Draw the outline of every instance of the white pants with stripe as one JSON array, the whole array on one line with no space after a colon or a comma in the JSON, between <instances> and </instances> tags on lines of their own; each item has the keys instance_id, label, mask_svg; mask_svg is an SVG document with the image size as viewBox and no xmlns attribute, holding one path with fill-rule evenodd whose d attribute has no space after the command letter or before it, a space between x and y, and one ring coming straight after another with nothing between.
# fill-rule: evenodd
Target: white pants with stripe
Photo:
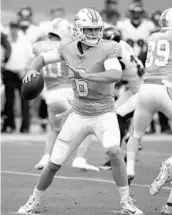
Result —
<instances>
[{"instance_id":1,"label":"white pants with stripe","mask_svg":"<svg viewBox=\"0 0 172 215\"><path fill-rule=\"evenodd\" d=\"M149 84L143 83L138 94L137 102L135 111L134 116L134 134L133 134L135 137L142 138L147 128L151 122L155 113L160 112L161 112L166 115L169 120L172 120L172 88L167 88L166 86L158 84Z\"/></svg>"},{"instance_id":2,"label":"white pants with stripe","mask_svg":"<svg viewBox=\"0 0 172 215\"><path fill-rule=\"evenodd\" d=\"M64 126L63 126L55 143L51 157L51 160L53 163L61 165L62 164L66 161L74 150L76 150L81 143L85 138L91 134L94 134L98 139L101 144L105 150L106 151L115 146L120 146L120 134L117 117L115 112L110 112L103 114L99 116L93 117L80 116L74 112L71 112L65 122Z\"/></svg>"}]
</instances>

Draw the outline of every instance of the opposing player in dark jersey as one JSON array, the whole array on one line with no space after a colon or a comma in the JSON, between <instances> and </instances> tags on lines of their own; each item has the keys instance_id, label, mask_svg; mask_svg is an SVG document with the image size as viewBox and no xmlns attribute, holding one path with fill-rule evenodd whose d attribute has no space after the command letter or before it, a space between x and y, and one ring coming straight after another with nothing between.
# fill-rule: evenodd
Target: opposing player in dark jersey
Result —
<instances>
[{"instance_id":1,"label":"opposing player in dark jersey","mask_svg":"<svg viewBox=\"0 0 172 215\"><path fill-rule=\"evenodd\" d=\"M65 60L68 65L74 93L74 97L71 103L72 107L60 132L54 146L50 161L44 168L42 172L39 180L31 196L26 204L19 209L18 213L38 213L41 198L46 190L50 185L56 173L66 161L72 153L88 135L92 134L96 135L108 156L112 164L112 169L113 177L117 185L121 199L121 214L140 215L144 213L134 205L130 196L125 163L120 150L120 134L115 110L114 95L114 84L120 80L122 73L121 66L117 58L121 56L121 49L118 43L102 39L103 27L103 22L99 13L93 9L86 8L79 11L75 17L74 26L74 31L75 35L64 40L60 44L56 49L36 58L31 65L31 69L22 80L27 83L31 80L31 76L35 76L45 65Z\"/></svg>"},{"instance_id":2,"label":"opposing player in dark jersey","mask_svg":"<svg viewBox=\"0 0 172 215\"><path fill-rule=\"evenodd\" d=\"M142 81L140 76L144 75L143 74L143 66L141 62L135 55L133 49L129 44L122 40L121 39L121 35L118 29L114 27L109 27L104 29L103 38L108 40L112 40L118 42L119 42L120 45L122 50L122 58L120 61L122 65L123 69L122 78L120 82L120 84L122 83L123 88L127 88L127 90L122 90L121 89L122 93L119 93L119 95L116 101L116 111L118 115L118 118L121 136L121 143L125 143L128 137L127 133L128 133L130 125L130 122L134 111L137 98L137 93L140 87ZM111 165L110 161L106 161L104 165L100 167L100 169L105 170L111 169ZM125 157L125 144L121 145L124 148L123 153Z\"/></svg>"},{"instance_id":3,"label":"opposing player in dark jersey","mask_svg":"<svg viewBox=\"0 0 172 215\"><path fill-rule=\"evenodd\" d=\"M144 80L139 92L138 97L136 108L134 116L134 130L132 135L129 140L128 144L128 148L127 159L128 157L127 166L127 173L129 178L133 179L135 175L135 161L138 150L138 146L142 139L144 135L146 129L149 125L155 113L161 112L167 116L172 121L172 8L169 8L162 13L160 21L161 25L161 30L158 32L151 35L148 40L148 50L146 64L146 70L145 74L143 78Z\"/></svg>"}]
</instances>

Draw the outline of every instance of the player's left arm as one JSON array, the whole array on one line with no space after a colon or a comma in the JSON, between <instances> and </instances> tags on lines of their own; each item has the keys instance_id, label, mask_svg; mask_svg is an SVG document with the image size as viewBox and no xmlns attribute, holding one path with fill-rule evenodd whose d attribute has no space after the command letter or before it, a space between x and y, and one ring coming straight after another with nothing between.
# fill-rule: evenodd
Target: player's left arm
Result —
<instances>
[{"instance_id":1,"label":"player's left arm","mask_svg":"<svg viewBox=\"0 0 172 215\"><path fill-rule=\"evenodd\" d=\"M122 68L120 63L118 59L119 58L112 58L110 59L106 59L104 63L105 71L103 71L99 73L86 73L81 69L75 70L73 69L74 75L75 76L70 78L72 78L81 79L90 81L94 82L107 84L112 83L118 82L121 79L122 75Z\"/></svg>"},{"instance_id":2,"label":"player's left arm","mask_svg":"<svg viewBox=\"0 0 172 215\"><path fill-rule=\"evenodd\" d=\"M83 78L82 79L94 82L108 84L118 82L122 77L122 68L120 63L118 59L119 58L121 57L121 48L118 43L113 43L115 44L109 44L112 46L107 51L106 57L104 61L104 66L105 70L104 71L100 71L100 73L87 73L79 72L79 78Z\"/></svg>"},{"instance_id":3,"label":"player's left arm","mask_svg":"<svg viewBox=\"0 0 172 215\"><path fill-rule=\"evenodd\" d=\"M104 71L100 73L93 73L87 74L86 78L84 79L86 80L94 82L103 83L107 84L117 82L121 79L122 75L122 68L120 63L118 59L114 57L106 60L104 62L105 71Z\"/></svg>"}]
</instances>

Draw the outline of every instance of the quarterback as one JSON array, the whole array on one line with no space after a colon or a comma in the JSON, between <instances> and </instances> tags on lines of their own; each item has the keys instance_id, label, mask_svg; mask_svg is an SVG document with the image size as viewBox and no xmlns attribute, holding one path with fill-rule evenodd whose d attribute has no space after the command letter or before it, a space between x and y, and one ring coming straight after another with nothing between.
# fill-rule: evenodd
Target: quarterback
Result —
<instances>
[{"instance_id":1,"label":"quarterback","mask_svg":"<svg viewBox=\"0 0 172 215\"><path fill-rule=\"evenodd\" d=\"M46 65L64 60L69 68L69 76L72 80L72 84L74 95L71 105L72 107L60 132L55 143L50 160L44 168L31 196L25 205L20 207L18 213L38 213L40 202L45 191L51 184L56 173L66 161L72 153L88 135L92 134L96 135L108 156L112 164L112 169L113 177L117 185L121 199L121 214L130 214L139 215L144 213L134 205L130 196L125 163L120 150L120 134L116 114L114 111L114 100L113 96L114 90L114 84L121 79L122 71L121 66L118 60L121 56L121 50L119 44L113 41L107 41L102 39L103 27L103 22L101 17L98 12L90 8L83 8L77 14L74 23L74 36L64 39L56 49L41 55L33 60L30 70L22 80L27 83L31 80L31 76L35 77L36 74ZM75 127L73 123L75 121Z\"/></svg>"},{"instance_id":2,"label":"quarterback","mask_svg":"<svg viewBox=\"0 0 172 215\"><path fill-rule=\"evenodd\" d=\"M146 129L149 125L155 113L159 111L163 113L172 121L172 7L163 12L160 19L161 29L160 31L151 35L148 40L148 51L146 63L146 70L145 74L143 78L143 83L139 91L137 103L134 115L134 130L132 135L129 140L128 144L128 148L127 157L128 158L127 165L127 173L130 178L133 178L135 174L135 168L134 170L136 156L138 151L138 146L141 140L144 135Z\"/></svg>"}]
</instances>

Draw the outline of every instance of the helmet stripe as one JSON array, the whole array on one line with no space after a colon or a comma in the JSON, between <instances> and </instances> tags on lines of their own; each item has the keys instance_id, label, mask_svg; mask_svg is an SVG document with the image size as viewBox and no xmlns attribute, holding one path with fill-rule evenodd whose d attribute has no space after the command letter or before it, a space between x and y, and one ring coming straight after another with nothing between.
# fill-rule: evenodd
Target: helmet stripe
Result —
<instances>
[{"instance_id":1,"label":"helmet stripe","mask_svg":"<svg viewBox=\"0 0 172 215\"><path fill-rule=\"evenodd\" d=\"M98 17L96 12L93 8L92 10L94 13L96 18L96 22L98 22Z\"/></svg>"},{"instance_id":2,"label":"helmet stripe","mask_svg":"<svg viewBox=\"0 0 172 215\"><path fill-rule=\"evenodd\" d=\"M95 11L93 9L89 8L88 9L91 15L92 19L91 21L93 22L97 22L97 15Z\"/></svg>"},{"instance_id":3,"label":"helmet stripe","mask_svg":"<svg viewBox=\"0 0 172 215\"><path fill-rule=\"evenodd\" d=\"M88 16L92 22L93 19L93 16L89 8L87 8L88 10ZM91 14L91 19L90 17Z\"/></svg>"}]
</instances>

